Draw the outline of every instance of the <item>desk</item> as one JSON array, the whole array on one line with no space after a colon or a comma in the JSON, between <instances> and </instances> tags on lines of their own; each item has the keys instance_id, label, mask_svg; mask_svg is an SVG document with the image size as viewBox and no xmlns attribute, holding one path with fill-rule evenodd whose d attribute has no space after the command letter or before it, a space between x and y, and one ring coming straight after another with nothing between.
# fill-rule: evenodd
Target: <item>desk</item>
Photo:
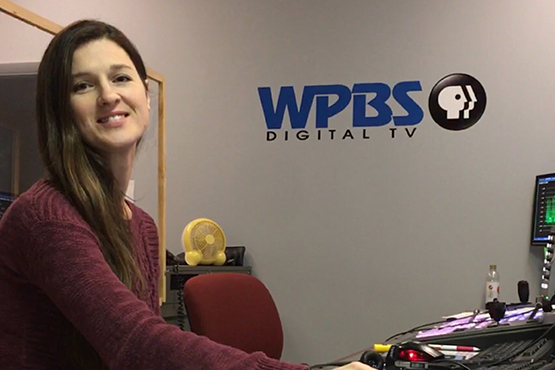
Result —
<instances>
[{"instance_id":1,"label":"desk","mask_svg":"<svg viewBox=\"0 0 555 370\"><path fill-rule=\"evenodd\" d=\"M194 266L180 265L174 266L167 266L165 273L167 282L166 287L166 301L161 307L161 315L167 322L181 327L185 330L189 330L185 309L181 302L183 285L188 279L201 274L225 272L234 272L251 274L251 266L224 266L202 265Z\"/></svg>"}]
</instances>

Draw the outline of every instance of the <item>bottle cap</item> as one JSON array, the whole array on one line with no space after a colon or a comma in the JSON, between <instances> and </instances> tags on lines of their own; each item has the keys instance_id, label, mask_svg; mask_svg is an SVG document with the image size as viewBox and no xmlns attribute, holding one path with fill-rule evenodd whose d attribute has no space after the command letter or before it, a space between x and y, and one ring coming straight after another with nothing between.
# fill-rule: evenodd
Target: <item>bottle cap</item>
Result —
<instances>
[{"instance_id":1,"label":"bottle cap","mask_svg":"<svg viewBox=\"0 0 555 370\"><path fill-rule=\"evenodd\" d=\"M489 268L492 269L496 269L496 265L490 265Z\"/></svg>"}]
</instances>

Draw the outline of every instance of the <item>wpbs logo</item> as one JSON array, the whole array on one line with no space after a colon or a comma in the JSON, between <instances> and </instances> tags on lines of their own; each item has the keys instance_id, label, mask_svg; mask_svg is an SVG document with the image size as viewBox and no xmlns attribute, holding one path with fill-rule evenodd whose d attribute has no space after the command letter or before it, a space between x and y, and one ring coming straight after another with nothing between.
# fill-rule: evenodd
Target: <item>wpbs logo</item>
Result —
<instances>
[{"instance_id":1,"label":"wpbs logo","mask_svg":"<svg viewBox=\"0 0 555 370\"><path fill-rule=\"evenodd\" d=\"M313 140L369 140L380 135L394 139L400 137L413 138L425 115L423 107L417 98L422 92L422 81L412 80L389 84L382 82L372 82L356 83L350 86L340 84L303 86L301 90L291 86L281 86L277 92L270 87L259 87L258 92L267 130L266 141L295 139L300 141ZM434 85L428 96L428 106L431 117L439 126L448 130L458 131L468 129L478 122L486 108L486 93L481 83L473 77L467 74L455 73L444 77ZM338 115L343 115L348 123L335 128L331 120ZM308 122L310 117L315 117L315 123ZM289 125L283 123L288 115Z\"/></svg>"},{"instance_id":2,"label":"wpbs logo","mask_svg":"<svg viewBox=\"0 0 555 370\"><path fill-rule=\"evenodd\" d=\"M452 74L443 78L433 87L429 97L429 108L431 116L436 123L445 129L458 131L466 129L472 126L480 119L484 112L486 107L486 94L484 89L480 82L470 75L464 74Z\"/></svg>"}]
</instances>

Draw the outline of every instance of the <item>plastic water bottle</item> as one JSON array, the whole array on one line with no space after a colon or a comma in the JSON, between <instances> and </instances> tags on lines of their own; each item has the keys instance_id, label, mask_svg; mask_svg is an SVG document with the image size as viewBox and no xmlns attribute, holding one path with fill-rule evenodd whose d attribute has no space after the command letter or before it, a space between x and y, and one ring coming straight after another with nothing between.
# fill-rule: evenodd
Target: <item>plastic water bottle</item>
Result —
<instances>
[{"instance_id":1,"label":"plastic water bottle","mask_svg":"<svg viewBox=\"0 0 555 370\"><path fill-rule=\"evenodd\" d=\"M500 287L499 280L499 274L496 269L496 265L489 265L489 271L486 282L486 287L485 300L486 304L495 300L495 299L499 300Z\"/></svg>"}]
</instances>

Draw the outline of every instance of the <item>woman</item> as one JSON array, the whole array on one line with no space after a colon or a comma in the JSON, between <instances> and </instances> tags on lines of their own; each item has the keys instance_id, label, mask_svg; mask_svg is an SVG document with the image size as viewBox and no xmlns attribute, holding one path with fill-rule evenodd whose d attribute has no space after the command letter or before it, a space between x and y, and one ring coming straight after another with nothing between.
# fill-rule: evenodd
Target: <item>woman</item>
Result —
<instances>
[{"instance_id":1,"label":"woman","mask_svg":"<svg viewBox=\"0 0 555 370\"><path fill-rule=\"evenodd\" d=\"M55 36L45 52L38 71L37 98L37 116L40 150L48 175L20 196L5 213L0 224L0 315L0 369L219 369L303 369L307 367L273 360L260 353L249 354L213 342L165 323L159 314L157 290L158 268L158 238L154 222L145 212L125 199L124 194L130 178L137 147L148 125L150 106L146 71L140 55L130 41L116 28L98 21L79 21L67 27ZM354 363L342 369L371 369L365 365Z\"/></svg>"}]
</instances>

